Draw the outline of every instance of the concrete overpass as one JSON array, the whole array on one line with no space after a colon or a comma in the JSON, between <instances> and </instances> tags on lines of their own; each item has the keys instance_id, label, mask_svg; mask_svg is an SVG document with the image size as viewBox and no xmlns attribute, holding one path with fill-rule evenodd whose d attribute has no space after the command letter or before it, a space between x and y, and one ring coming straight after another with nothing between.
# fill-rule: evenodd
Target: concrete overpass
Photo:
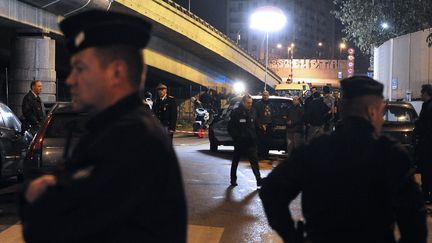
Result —
<instances>
[{"instance_id":1,"label":"concrete overpass","mask_svg":"<svg viewBox=\"0 0 432 243\"><path fill-rule=\"evenodd\" d=\"M44 82L44 92L43 99L47 101L55 101L58 89L56 82L62 79L62 75L58 75L67 65L65 50L61 46L62 38L57 23L64 17L91 9L104 9L108 11L115 11L126 12L137 15L153 23L154 28L153 37L148 47L144 52L146 62L150 67L150 72L148 85L151 86L162 80L173 86L193 84L218 89L222 87L228 88L234 80L244 80L251 91L261 90L264 86L265 72L264 66L222 33L195 15L169 0L34 0L6 0L0 2L0 26L11 33L10 37L13 45L8 46L10 51L3 47L0 52L0 57L9 69L8 75L9 79L10 104L15 110L19 110L22 97L28 90L30 81L37 78ZM267 86L272 87L281 81L277 75L269 70L267 77ZM0 46L2 41L6 42L9 40L0 40Z\"/></svg>"}]
</instances>

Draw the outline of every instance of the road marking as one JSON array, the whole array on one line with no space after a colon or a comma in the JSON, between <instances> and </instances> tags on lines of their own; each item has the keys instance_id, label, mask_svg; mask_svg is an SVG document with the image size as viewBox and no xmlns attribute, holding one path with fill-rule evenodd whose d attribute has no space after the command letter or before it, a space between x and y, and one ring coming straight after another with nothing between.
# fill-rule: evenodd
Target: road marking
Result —
<instances>
[{"instance_id":1,"label":"road marking","mask_svg":"<svg viewBox=\"0 0 432 243\"><path fill-rule=\"evenodd\" d=\"M188 243L200 243L204 242L209 243L219 243L223 233L224 229L225 228L219 227L200 226L198 225L188 225Z\"/></svg>"},{"instance_id":2,"label":"road marking","mask_svg":"<svg viewBox=\"0 0 432 243\"><path fill-rule=\"evenodd\" d=\"M0 235L0 242L3 243L23 243L25 242L22 236L22 228L20 224L16 224L1 232Z\"/></svg>"}]
</instances>

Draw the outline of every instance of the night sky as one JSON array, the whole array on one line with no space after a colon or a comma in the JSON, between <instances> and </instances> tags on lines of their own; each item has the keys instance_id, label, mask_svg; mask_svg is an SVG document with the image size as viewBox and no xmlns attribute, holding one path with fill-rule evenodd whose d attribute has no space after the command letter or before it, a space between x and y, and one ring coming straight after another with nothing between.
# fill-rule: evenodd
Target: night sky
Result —
<instances>
[{"instance_id":1,"label":"night sky","mask_svg":"<svg viewBox=\"0 0 432 243\"><path fill-rule=\"evenodd\" d=\"M207 22L215 27L222 32L226 34L226 0L190 0L191 6L191 12L200 17ZM357 48L356 57L356 72L361 73L366 73L367 69L369 65L369 57L362 55ZM188 7L188 0L173 0L182 6L187 9ZM339 23L335 26L341 30L343 26ZM340 40L340 38L345 34L340 34L335 37ZM350 47L354 46L351 42ZM339 41L335 42L338 43Z\"/></svg>"},{"instance_id":2,"label":"night sky","mask_svg":"<svg viewBox=\"0 0 432 243\"><path fill-rule=\"evenodd\" d=\"M226 33L226 0L190 0L191 6L191 12L198 16L221 31L221 32ZM173 0L182 6L188 10L188 0Z\"/></svg>"}]
</instances>

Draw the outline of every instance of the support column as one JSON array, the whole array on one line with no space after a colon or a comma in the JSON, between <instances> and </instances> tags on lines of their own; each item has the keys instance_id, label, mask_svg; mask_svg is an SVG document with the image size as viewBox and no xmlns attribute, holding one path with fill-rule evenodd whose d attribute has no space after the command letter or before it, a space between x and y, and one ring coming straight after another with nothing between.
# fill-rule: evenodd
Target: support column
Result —
<instances>
[{"instance_id":1,"label":"support column","mask_svg":"<svg viewBox=\"0 0 432 243\"><path fill-rule=\"evenodd\" d=\"M21 108L22 100L25 95L30 89L30 85L33 80L40 80L42 83L42 93L40 96L43 102L56 102L56 82L55 59L55 40L53 40L41 33L19 34L16 38L13 44L11 67L9 85L9 105L14 112L19 116L22 116Z\"/></svg>"}]
</instances>

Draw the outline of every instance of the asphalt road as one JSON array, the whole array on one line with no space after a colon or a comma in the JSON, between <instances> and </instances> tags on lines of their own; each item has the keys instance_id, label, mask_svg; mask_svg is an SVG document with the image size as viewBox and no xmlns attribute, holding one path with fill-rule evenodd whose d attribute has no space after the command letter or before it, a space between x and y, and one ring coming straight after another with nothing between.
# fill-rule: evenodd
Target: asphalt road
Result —
<instances>
[{"instance_id":1,"label":"asphalt road","mask_svg":"<svg viewBox=\"0 0 432 243\"><path fill-rule=\"evenodd\" d=\"M192 136L188 137L184 136L174 138L174 146L178 156L183 174L184 182L188 203L188 243L210 243L253 242L276 243L281 242L279 238L268 225L259 198L255 180L249 164L244 158L241 162L237 173L239 186L235 187L229 185L229 174L233 147L220 146L218 152L210 152L207 138L200 139ZM20 228L16 208L16 192L21 185L11 182L0 184L0 243L20 243ZM283 156L275 151L271 157L272 161L265 161L260 163L260 168L263 178L267 175ZM290 207L295 218L301 218L300 201L296 200ZM428 217L429 232L432 232L432 217ZM431 233L428 242L432 243Z\"/></svg>"}]
</instances>

